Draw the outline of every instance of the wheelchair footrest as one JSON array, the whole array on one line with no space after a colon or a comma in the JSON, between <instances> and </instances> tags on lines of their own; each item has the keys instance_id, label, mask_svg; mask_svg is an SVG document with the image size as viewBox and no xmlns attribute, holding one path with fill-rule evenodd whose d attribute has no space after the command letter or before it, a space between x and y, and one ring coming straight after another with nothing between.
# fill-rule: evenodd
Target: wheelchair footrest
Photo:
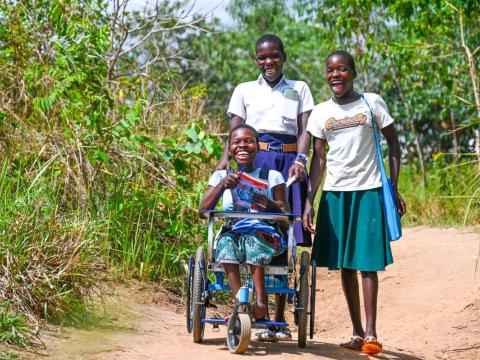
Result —
<instances>
[{"instance_id":1,"label":"wheelchair footrest","mask_svg":"<svg viewBox=\"0 0 480 360\"><path fill-rule=\"evenodd\" d=\"M252 328L264 328L273 326L274 327L288 327L288 323L284 322L280 322L267 320L258 320L260 321L256 321L252 322Z\"/></svg>"},{"instance_id":2,"label":"wheelchair footrest","mask_svg":"<svg viewBox=\"0 0 480 360\"><path fill-rule=\"evenodd\" d=\"M220 318L206 318L201 321L204 323L214 324L218 324L222 325L222 324L226 325L228 323L228 319Z\"/></svg>"}]
</instances>

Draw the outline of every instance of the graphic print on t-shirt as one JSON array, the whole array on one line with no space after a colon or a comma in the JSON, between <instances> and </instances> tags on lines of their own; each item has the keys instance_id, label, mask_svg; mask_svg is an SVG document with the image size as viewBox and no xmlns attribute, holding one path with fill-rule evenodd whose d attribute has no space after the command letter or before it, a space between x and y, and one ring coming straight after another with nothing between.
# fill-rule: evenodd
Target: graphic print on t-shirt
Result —
<instances>
[{"instance_id":1,"label":"graphic print on t-shirt","mask_svg":"<svg viewBox=\"0 0 480 360\"><path fill-rule=\"evenodd\" d=\"M365 124L367 119L367 115L359 113L351 117L346 117L342 119L336 119L332 117L327 120L325 124L325 129L334 131L336 130L354 127Z\"/></svg>"}]
</instances>

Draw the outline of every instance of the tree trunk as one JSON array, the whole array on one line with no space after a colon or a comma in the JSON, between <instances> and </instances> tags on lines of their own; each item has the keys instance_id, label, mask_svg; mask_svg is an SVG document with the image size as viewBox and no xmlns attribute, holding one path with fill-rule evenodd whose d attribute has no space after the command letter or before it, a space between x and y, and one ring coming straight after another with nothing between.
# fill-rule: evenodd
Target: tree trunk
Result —
<instances>
[{"instance_id":1,"label":"tree trunk","mask_svg":"<svg viewBox=\"0 0 480 360\"><path fill-rule=\"evenodd\" d=\"M455 115L453 111L454 110L450 110L450 116L452 132L453 140L452 138L453 148L454 159L457 161L459 157L459 151L457 135L456 128L457 127L456 124Z\"/></svg>"}]
</instances>

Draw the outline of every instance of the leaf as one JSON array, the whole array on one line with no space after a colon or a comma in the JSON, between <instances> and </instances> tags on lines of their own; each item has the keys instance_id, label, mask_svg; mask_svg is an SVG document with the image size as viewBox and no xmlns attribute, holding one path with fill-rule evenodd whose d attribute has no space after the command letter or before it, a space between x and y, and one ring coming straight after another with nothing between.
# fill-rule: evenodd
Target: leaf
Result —
<instances>
[{"instance_id":1,"label":"leaf","mask_svg":"<svg viewBox=\"0 0 480 360\"><path fill-rule=\"evenodd\" d=\"M106 163L109 163L109 159L106 152L105 151L101 149L97 149L95 153L95 159L100 160Z\"/></svg>"},{"instance_id":2,"label":"leaf","mask_svg":"<svg viewBox=\"0 0 480 360\"><path fill-rule=\"evenodd\" d=\"M190 129L183 131L182 133L188 136L188 138L194 142L196 142L198 141L198 137L197 133L194 128L190 128Z\"/></svg>"}]
</instances>

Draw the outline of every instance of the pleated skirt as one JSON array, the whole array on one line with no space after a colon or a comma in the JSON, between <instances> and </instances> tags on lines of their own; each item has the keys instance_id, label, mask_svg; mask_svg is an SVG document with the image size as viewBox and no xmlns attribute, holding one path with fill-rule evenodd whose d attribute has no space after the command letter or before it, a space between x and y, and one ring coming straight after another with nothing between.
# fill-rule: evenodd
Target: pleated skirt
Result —
<instances>
[{"instance_id":1,"label":"pleated skirt","mask_svg":"<svg viewBox=\"0 0 480 360\"><path fill-rule=\"evenodd\" d=\"M326 267L332 270L343 268L365 271L383 271L387 265L393 263L393 259L382 207L381 188L361 191L348 191L343 192L331 191L323 191L318 211L316 229L317 233L315 237L312 252L312 259L316 260L317 266Z\"/></svg>"}]
</instances>

